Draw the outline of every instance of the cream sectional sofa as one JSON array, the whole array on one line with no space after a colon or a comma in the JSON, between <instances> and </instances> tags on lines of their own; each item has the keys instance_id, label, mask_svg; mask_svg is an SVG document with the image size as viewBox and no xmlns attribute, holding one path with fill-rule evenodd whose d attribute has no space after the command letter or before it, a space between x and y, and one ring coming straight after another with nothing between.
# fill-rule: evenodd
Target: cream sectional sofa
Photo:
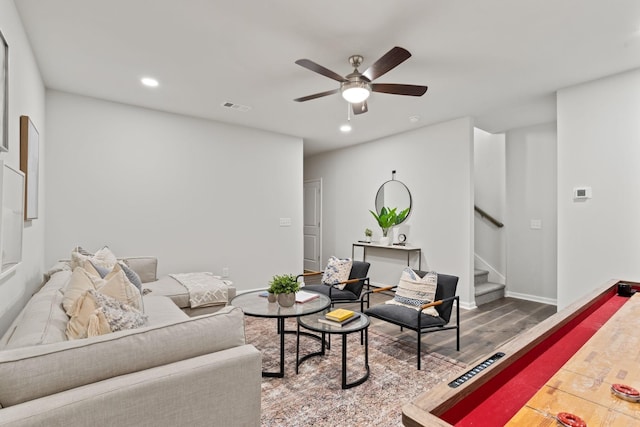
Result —
<instances>
[{"instance_id":1,"label":"cream sectional sofa","mask_svg":"<svg viewBox=\"0 0 640 427\"><path fill-rule=\"evenodd\" d=\"M72 272L63 267L53 269L43 286L31 299L0 341L0 426L212 426L258 426L260 421L261 353L245 342L243 313L240 309L228 306L219 308L215 313L191 317L184 312L167 296L151 293L143 296L144 310L149 320L148 326L90 338L68 341L64 331L69 318L62 307L63 292ZM155 277L155 267L139 260L127 263L144 281Z\"/></svg>"}]
</instances>

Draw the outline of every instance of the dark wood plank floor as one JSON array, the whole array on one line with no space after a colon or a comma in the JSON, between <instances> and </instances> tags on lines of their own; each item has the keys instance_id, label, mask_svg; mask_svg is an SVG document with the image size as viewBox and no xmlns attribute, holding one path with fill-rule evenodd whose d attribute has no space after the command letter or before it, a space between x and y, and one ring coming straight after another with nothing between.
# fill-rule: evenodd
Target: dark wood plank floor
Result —
<instances>
[{"instance_id":1,"label":"dark wood plank floor","mask_svg":"<svg viewBox=\"0 0 640 427\"><path fill-rule=\"evenodd\" d=\"M461 326L460 351L456 351L455 340L455 330L451 330L426 334L422 336L423 350L436 352L442 355L470 364L483 357L492 355L496 348L552 315L556 313L556 306L511 298L504 298L470 310L460 309L460 322ZM372 319L371 327L412 343L416 342L416 333L412 331L400 331L399 327L377 319ZM381 303L392 296L380 294L373 294L371 305ZM340 307L360 310L359 305L351 305L345 304ZM455 310L451 320L455 321Z\"/></svg>"}]
</instances>

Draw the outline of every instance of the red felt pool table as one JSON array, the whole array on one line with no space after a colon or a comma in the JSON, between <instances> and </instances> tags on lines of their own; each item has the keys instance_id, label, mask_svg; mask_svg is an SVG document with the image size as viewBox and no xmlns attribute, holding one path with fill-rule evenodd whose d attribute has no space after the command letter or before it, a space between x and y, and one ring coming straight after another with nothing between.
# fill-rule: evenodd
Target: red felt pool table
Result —
<instances>
[{"instance_id":1,"label":"red felt pool table","mask_svg":"<svg viewBox=\"0 0 640 427\"><path fill-rule=\"evenodd\" d=\"M548 381L554 381L554 375L562 375L563 366L585 345L603 345L602 341L593 343L589 341L602 328L601 336L606 336L604 327L618 311L637 314L640 309L640 292L632 298L617 296L618 282L629 283L635 290L640 290L640 283L613 280L542 322L530 330L498 348L492 354L484 355L466 371L420 396L412 402L404 406L402 420L405 426L504 426L517 414L516 420L522 420L521 413L528 411L540 418L526 425L555 425L555 415L530 407L529 400L543 393ZM615 372L631 372L618 381L640 388L640 347L640 316L625 314L625 322L620 322L619 315L616 323L627 323L626 332L634 335L627 339L629 355L620 354L618 364L628 365L628 369L617 367ZM623 402L619 405L626 405L615 425L640 425L640 403ZM569 407L564 410L572 414L576 411L589 414L590 410L581 409L579 405L594 406L589 398L580 403L560 403ZM588 350L586 359L597 359L597 349ZM615 400L608 391L609 384L605 384L604 399ZM605 408L604 411L619 413L618 408ZM583 365L580 369L585 372L591 371L589 365ZM554 405L545 403L547 409ZM631 304L635 311L629 312ZM603 381L596 378L593 382ZM523 425L516 422L512 425Z\"/></svg>"}]
</instances>

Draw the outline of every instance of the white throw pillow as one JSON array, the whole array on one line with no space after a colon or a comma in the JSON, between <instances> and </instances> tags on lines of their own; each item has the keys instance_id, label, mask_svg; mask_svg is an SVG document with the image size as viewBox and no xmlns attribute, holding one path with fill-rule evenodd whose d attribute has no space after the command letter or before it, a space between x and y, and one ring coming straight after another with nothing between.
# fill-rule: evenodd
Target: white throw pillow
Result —
<instances>
[{"instance_id":1,"label":"white throw pillow","mask_svg":"<svg viewBox=\"0 0 640 427\"><path fill-rule=\"evenodd\" d=\"M388 304L400 305L419 310L421 305L434 302L437 285L437 272L429 272L422 278L410 268L407 267L403 270L394 298L385 302ZM434 307L429 307L422 312L436 317L440 315Z\"/></svg>"},{"instance_id":2,"label":"white throw pillow","mask_svg":"<svg viewBox=\"0 0 640 427\"><path fill-rule=\"evenodd\" d=\"M335 285L342 290L347 285L345 284L337 285L338 283L348 281L352 266L352 261L350 258L340 259L334 256L331 256L328 261L326 268L323 274L322 281L323 284L331 285Z\"/></svg>"}]
</instances>

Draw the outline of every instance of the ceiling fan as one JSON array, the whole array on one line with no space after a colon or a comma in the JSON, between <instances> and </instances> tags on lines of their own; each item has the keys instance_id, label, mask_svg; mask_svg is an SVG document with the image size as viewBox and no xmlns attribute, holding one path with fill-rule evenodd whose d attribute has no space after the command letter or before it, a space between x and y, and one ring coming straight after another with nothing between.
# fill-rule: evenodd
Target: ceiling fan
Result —
<instances>
[{"instance_id":1,"label":"ceiling fan","mask_svg":"<svg viewBox=\"0 0 640 427\"><path fill-rule=\"evenodd\" d=\"M349 57L349 62L354 68L353 72L343 77L336 73L308 59L298 59L295 63L303 67L339 82L341 87L335 89L306 96L294 99L298 103L330 95L341 92L344 99L348 101L352 106L354 114L361 114L368 111L366 100L372 92L378 92L390 94L414 96L422 96L427 90L427 86L383 83L372 83L377 79L409 58L411 54L406 49L399 47L394 47L375 62L361 74L358 69L364 58L360 55L353 55Z\"/></svg>"}]
</instances>

